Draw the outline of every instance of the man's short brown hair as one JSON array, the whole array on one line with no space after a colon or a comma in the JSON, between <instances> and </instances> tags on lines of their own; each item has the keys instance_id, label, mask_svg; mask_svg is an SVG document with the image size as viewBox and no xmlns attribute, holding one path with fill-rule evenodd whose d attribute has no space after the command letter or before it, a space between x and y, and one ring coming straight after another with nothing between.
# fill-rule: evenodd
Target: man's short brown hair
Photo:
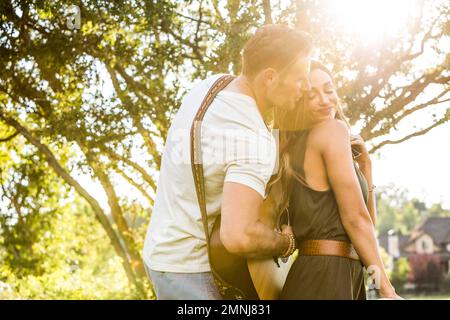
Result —
<instances>
[{"instance_id":1,"label":"man's short brown hair","mask_svg":"<svg viewBox=\"0 0 450 320\"><path fill-rule=\"evenodd\" d=\"M313 46L312 39L310 35L299 30L296 30L284 25L272 24L274 25L266 25L258 29L256 33L245 44L242 55L242 73L251 79L258 74L259 71L271 67L278 71L282 70L301 56L306 56L311 50Z\"/></svg>"}]
</instances>

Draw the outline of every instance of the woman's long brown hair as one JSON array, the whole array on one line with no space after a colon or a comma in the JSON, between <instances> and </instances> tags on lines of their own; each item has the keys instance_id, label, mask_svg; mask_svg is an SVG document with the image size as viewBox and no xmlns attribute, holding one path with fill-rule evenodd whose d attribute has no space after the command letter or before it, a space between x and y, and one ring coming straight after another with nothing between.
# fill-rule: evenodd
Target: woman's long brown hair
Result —
<instances>
[{"instance_id":1,"label":"woman's long brown hair","mask_svg":"<svg viewBox=\"0 0 450 320\"><path fill-rule=\"evenodd\" d=\"M300 175L293 167L292 163L295 159L292 150L297 136L293 133L303 130L308 129L309 123L306 105L308 102L307 94L304 94L302 98L293 110L286 110L278 108L274 108L273 123L273 128L279 130L279 166L277 174L273 176L268 185L269 194L267 200L272 202L274 207L272 212L277 222L280 214L285 211L289 204L289 199L294 180L296 180L305 185L307 185L305 178ZM311 71L317 70L321 70L328 74L333 81L332 73L321 63L317 61L311 61ZM336 118L344 121L350 129L349 124L344 115L339 103L336 106Z\"/></svg>"}]
</instances>

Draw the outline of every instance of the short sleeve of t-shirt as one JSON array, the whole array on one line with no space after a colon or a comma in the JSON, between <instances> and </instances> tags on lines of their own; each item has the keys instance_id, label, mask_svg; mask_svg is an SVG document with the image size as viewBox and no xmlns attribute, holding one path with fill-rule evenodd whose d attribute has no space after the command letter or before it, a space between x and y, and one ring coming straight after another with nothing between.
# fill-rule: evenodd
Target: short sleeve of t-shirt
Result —
<instances>
[{"instance_id":1,"label":"short sleeve of t-shirt","mask_svg":"<svg viewBox=\"0 0 450 320\"><path fill-rule=\"evenodd\" d=\"M267 184L271 176L274 172L274 156L276 153L276 146L272 136L267 131L259 130L262 132L253 132L241 135L236 139L236 147L232 156L227 163L225 175L225 182L233 182L245 185L255 190L264 198Z\"/></svg>"},{"instance_id":2,"label":"short sleeve of t-shirt","mask_svg":"<svg viewBox=\"0 0 450 320\"><path fill-rule=\"evenodd\" d=\"M256 104L255 100L248 96L233 92L221 91L217 96L205 116L202 126L202 142L205 176L209 174L210 184L217 177L212 174L219 167L214 164L220 165L222 171L224 182L233 182L245 185L255 190L264 198L267 184L275 169L277 146L275 137L267 128Z\"/></svg>"}]
</instances>

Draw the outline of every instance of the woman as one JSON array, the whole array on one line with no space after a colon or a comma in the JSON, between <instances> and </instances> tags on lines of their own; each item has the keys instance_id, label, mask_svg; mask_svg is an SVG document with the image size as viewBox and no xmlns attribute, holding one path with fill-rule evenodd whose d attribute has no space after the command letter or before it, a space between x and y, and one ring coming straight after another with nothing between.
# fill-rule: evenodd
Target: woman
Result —
<instances>
[{"instance_id":1,"label":"woman","mask_svg":"<svg viewBox=\"0 0 450 320\"><path fill-rule=\"evenodd\" d=\"M369 272L376 270L372 276L379 285L380 298L399 299L386 274L378 249L374 226L376 219L376 212L371 173L371 160L360 136L350 137L348 124L345 120L338 103L338 98L333 82L331 73L320 63L312 62L309 78L311 89L305 96L301 104L295 110L275 117L275 126L280 129L280 170L270 186L270 200L275 201L278 209L287 209L299 249L299 256L292 266L283 289L280 299L366 299L363 266L367 267ZM355 153L352 160L352 146Z\"/></svg>"}]
</instances>

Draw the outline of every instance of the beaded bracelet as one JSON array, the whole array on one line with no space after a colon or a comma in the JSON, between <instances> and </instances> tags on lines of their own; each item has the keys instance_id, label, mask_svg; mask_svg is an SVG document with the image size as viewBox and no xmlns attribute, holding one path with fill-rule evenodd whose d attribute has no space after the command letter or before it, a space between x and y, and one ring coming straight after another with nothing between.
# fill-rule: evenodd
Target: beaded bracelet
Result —
<instances>
[{"instance_id":1,"label":"beaded bracelet","mask_svg":"<svg viewBox=\"0 0 450 320\"><path fill-rule=\"evenodd\" d=\"M290 256L294 253L296 249L296 245L294 236L291 234L287 234L287 235L289 238L289 246L285 253L280 256L282 258L286 258Z\"/></svg>"}]
</instances>

